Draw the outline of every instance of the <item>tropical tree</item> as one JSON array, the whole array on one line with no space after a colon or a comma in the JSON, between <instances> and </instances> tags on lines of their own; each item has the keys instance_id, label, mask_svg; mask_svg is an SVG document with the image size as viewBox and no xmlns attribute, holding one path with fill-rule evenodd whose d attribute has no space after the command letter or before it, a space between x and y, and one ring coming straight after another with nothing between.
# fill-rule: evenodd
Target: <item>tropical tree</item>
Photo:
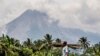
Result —
<instances>
[{"instance_id":1,"label":"tropical tree","mask_svg":"<svg viewBox=\"0 0 100 56\"><path fill-rule=\"evenodd\" d=\"M48 34L47 34L43 37L45 38L44 41L48 43L46 44L52 44L53 39L52 41L52 35Z\"/></svg>"},{"instance_id":2,"label":"tropical tree","mask_svg":"<svg viewBox=\"0 0 100 56\"><path fill-rule=\"evenodd\" d=\"M85 56L85 53L90 44L89 45L89 40L88 42L87 37L83 37L79 39L79 42L83 50L84 50L83 53Z\"/></svg>"},{"instance_id":3,"label":"tropical tree","mask_svg":"<svg viewBox=\"0 0 100 56\"><path fill-rule=\"evenodd\" d=\"M17 56L17 54L13 51L12 46L10 43L10 37L7 35L5 35L3 34L0 40L0 56Z\"/></svg>"},{"instance_id":4,"label":"tropical tree","mask_svg":"<svg viewBox=\"0 0 100 56\"><path fill-rule=\"evenodd\" d=\"M43 43L44 45L44 41L39 39L40 40L36 40L33 42L34 48L39 50L39 48L40 48Z\"/></svg>"},{"instance_id":5,"label":"tropical tree","mask_svg":"<svg viewBox=\"0 0 100 56\"><path fill-rule=\"evenodd\" d=\"M31 40L29 39L31 38L27 38L27 40L23 42L23 46L26 47L27 47L31 48L33 45Z\"/></svg>"},{"instance_id":6,"label":"tropical tree","mask_svg":"<svg viewBox=\"0 0 100 56\"><path fill-rule=\"evenodd\" d=\"M55 43L61 43L61 39L57 38L55 41L57 42Z\"/></svg>"},{"instance_id":7,"label":"tropical tree","mask_svg":"<svg viewBox=\"0 0 100 56\"><path fill-rule=\"evenodd\" d=\"M95 44L94 46L90 47L86 50L86 54L92 56L100 56L100 43Z\"/></svg>"},{"instance_id":8,"label":"tropical tree","mask_svg":"<svg viewBox=\"0 0 100 56\"><path fill-rule=\"evenodd\" d=\"M51 52L52 47L52 43L53 39L52 41L52 35L48 34L47 33L44 37L43 42L43 44L41 45L39 49L44 49L46 51L45 56L47 56L49 52Z\"/></svg>"},{"instance_id":9,"label":"tropical tree","mask_svg":"<svg viewBox=\"0 0 100 56\"><path fill-rule=\"evenodd\" d=\"M93 48L94 53L96 56L100 56L100 41L97 45L96 43L95 46Z\"/></svg>"},{"instance_id":10,"label":"tropical tree","mask_svg":"<svg viewBox=\"0 0 100 56\"><path fill-rule=\"evenodd\" d=\"M58 38L55 40L52 39L52 35L48 34L47 33L44 37L44 39L40 39L33 41L31 39L27 38L27 40L23 42L23 44L20 43L20 41L14 38L12 38L7 35L5 35L3 34L0 38L0 56L61 56L61 52L62 48L61 49L62 46L61 39ZM75 49L80 48L80 46L81 44L81 46L84 51L82 55L80 56L100 56L100 42L91 46L88 45L90 45L89 42L86 37L83 37L79 39L79 42L80 44L68 44L68 47L73 48L77 48ZM74 53L71 53L70 51L69 56L77 56L80 54L76 53L78 54Z\"/></svg>"}]
</instances>

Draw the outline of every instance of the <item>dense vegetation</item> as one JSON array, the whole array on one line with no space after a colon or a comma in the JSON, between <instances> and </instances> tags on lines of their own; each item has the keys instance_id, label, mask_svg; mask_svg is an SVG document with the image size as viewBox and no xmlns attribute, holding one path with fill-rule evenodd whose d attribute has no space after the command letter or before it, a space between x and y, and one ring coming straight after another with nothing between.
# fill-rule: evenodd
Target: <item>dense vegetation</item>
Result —
<instances>
[{"instance_id":1,"label":"dense vegetation","mask_svg":"<svg viewBox=\"0 0 100 56\"><path fill-rule=\"evenodd\" d=\"M20 43L20 41L10 37L8 35L4 35L4 33L1 38L0 36L0 56L61 56L61 52L62 48L58 47L53 47L52 44L53 42L60 43L61 43L61 39L58 38L55 40L52 39L52 35L46 34L44 37L44 39L41 39L33 41L31 39L27 38L27 40L22 43ZM81 37L78 42L81 46L81 48L77 50L83 50L82 54L70 52L69 55L70 56L100 56L100 43L98 43L92 46L90 46L89 42L86 37ZM76 50L78 49L73 49Z\"/></svg>"}]
</instances>

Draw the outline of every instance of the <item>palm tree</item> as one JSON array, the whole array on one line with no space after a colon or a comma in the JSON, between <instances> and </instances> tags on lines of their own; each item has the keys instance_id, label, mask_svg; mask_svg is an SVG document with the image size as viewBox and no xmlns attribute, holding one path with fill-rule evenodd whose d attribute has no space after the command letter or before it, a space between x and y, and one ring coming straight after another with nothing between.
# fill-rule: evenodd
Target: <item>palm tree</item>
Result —
<instances>
[{"instance_id":1,"label":"palm tree","mask_svg":"<svg viewBox=\"0 0 100 56\"><path fill-rule=\"evenodd\" d=\"M56 41L56 43L61 43L61 39L57 38Z\"/></svg>"},{"instance_id":2,"label":"palm tree","mask_svg":"<svg viewBox=\"0 0 100 56\"><path fill-rule=\"evenodd\" d=\"M32 45L33 45L31 40L29 39L31 38L27 38L26 42L25 40L23 44L23 45L27 47L30 47L31 49Z\"/></svg>"},{"instance_id":3,"label":"palm tree","mask_svg":"<svg viewBox=\"0 0 100 56\"><path fill-rule=\"evenodd\" d=\"M4 33L0 40L0 56L1 56L14 55L14 53L11 47L13 45L10 44L11 40L10 42L10 37L8 35L4 35Z\"/></svg>"},{"instance_id":4,"label":"palm tree","mask_svg":"<svg viewBox=\"0 0 100 56\"><path fill-rule=\"evenodd\" d=\"M52 43L53 39L52 41L52 35L48 34L47 34L44 36L43 43L40 47L39 49L41 50L42 49L46 50L45 56L47 56L49 51L52 49Z\"/></svg>"},{"instance_id":5,"label":"palm tree","mask_svg":"<svg viewBox=\"0 0 100 56\"><path fill-rule=\"evenodd\" d=\"M43 41L43 45L42 46L46 48L44 49L49 49L50 50L52 46L52 40L53 42L52 37L52 35L48 34L47 33L44 37Z\"/></svg>"},{"instance_id":6,"label":"palm tree","mask_svg":"<svg viewBox=\"0 0 100 56\"><path fill-rule=\"evenodd\" d=\"M100 41L97 45L96 43L95 46L93 48L94 53L96 56L100 56Z\"/></svg>"},{"instance_id":7,"label":"palm tree","mask_svg":"<svg viewBox=\"0 0 100 56\"><path fill-rule=\"evenodd\" d=\"M33 43L35 48L38 49L39 49L39 47L43 44L45 43L43 41L39 39L40 40L35 40Z\"/></svg>"},{"instance_id":8,"label":"palm tree","mask_svg":"<svg viewBox=\"0 0 100 56\"><path fill-rule=\"evenodd\" d=\"M52 41L52 35L48 34L47 34L44 36L45 40L44 38L45 42L47 42L48 44L52 44L53 39Z\"/></svg>"},{"instance_id":9,"label":"palm tree","mask_svg":"<svg viewBox=\"0 0 100 56\"><path fill-rule=\"evenodd\" d=\"M98 43L90 47L86 50L86 54L90 55L91 56L100 56L100 43Z\"/></svg>"},{"instance_id":10,"label":"palm tree","mask_svg":"<svg viewBox=\"0 0 100 56\"><path fill-rule=\"evenodd\" d=\"M87 41L87 37L83 37L79 39L79 42L82 48L83 49L84 49L83 53L85 54L86 49L90 46L88 45L90 45L88 39Z\"/></svg>"}]
</instances>

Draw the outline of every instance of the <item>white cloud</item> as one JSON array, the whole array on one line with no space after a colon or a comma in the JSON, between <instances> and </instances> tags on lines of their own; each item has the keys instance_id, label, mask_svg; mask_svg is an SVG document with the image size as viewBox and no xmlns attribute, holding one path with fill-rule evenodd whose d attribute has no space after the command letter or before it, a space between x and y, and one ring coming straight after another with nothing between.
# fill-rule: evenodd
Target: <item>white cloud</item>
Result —
<instances>
[{"instance_id":1,"label":"white cloud","mask_svg":"<svg viewBox=\"0 0 100 56\"><path fill-rule=\"evenodd\" d=\"M93 32L100 33L100 15L99 17L100 13L100 1L98 0L8 0L10 1L6 0L0 0L0 9L1 7L0 12L0 28L3 24L4 25L8 23L13 20L21 14L26 10L28 9L37 10L44 12L46 12L49 16L55 20L59 20L59 26L63 27L72 28L77 28L82 30L87 31Z\"/></svg>"}]
</instances>

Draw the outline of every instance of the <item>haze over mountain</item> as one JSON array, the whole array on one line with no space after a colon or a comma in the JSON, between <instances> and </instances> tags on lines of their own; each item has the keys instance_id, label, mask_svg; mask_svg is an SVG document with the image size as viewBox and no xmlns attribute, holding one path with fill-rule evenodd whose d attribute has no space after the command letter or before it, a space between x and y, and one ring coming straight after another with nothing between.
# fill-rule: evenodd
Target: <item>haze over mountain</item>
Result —
<instances>
[{"instance_id":1,"label":"haze over mountain","mask_svg":"<svg viewBox=\"0 0 100 56\"><path fill-rule=\"evenodd\" d=\"M14 20L2 27L0 30L3 34L3 32L5 33L12 37L14 37L22 41L26 40L26 38L30 38L34 40L37 39L43 38L43 36L47 33L51 34L53 37L54 38L59 38L63 40L65 40L72 43L77 42L78 39L83 36L88 37L89 40L93 42L90 43L95 43L100 41L99 38L100 40L100 35L95 33L88 32L84 32L84 31L80 29L70 28L64 28L59 26L59 20L54 20L49 17L45 12L41 12L36 10L26 10L25 12Z\"/></svg>"},{"instance_id":2,"label":"haze over mountain","mask_svg":"<svg viewBox=\"0 0 100 56\"><path fill-rule=\"evenodd\" d=\"M59 35L59 33L57 29L58 29L57 22L59 21L56 21L52 23L49 21L52 19L49 19L48 15L45 13L34 10L35 11L29 10L26 11L20 16L11 22L7 24L5 28L7 29L2 31L6 31L6 34L11 35L9 36L15 37L21 40L25 40L26 38L31 37L32 39L36 39L41 37L45 35L47 33L52 33L50 34L54 33L55 35L55 33Z\"/></svg>"}]
</instances>

